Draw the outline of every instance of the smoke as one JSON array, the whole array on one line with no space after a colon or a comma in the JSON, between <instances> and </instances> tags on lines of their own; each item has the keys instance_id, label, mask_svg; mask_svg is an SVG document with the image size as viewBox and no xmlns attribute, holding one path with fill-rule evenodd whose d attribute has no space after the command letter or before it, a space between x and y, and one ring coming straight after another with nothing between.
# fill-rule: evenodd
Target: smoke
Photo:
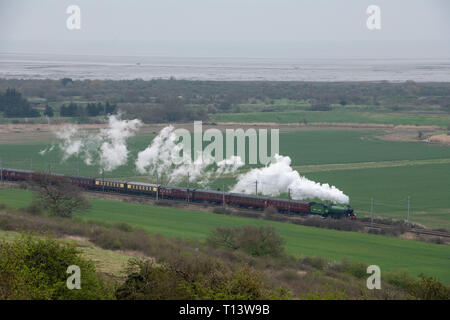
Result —
<instances>
[{"instance_id":1,"label":"smoke","mask_svg":"<svg viewBox=\"0 0 450 320\"><path fill-rule=\"evenodd\" d=\"M182 148L181 143L177 143L178 137L173 126L169 126L162 129L147 148L139 153L136 163L136 168L140 173L149 175L160 178L163 183L177 183L186 180L189 175L189 181L198 183L200 185L204 186L208 185L211 180L216 178L221 175L234 172L244 165L240 157L233 156L214 164L214 159L210 156L200 153L193 162L188 152L180 156Z\"/></svg>"},{"instance_id":2,"label":"smoke","mask_svg":"<svg viewBox=\"0 0 450 320\"><path fill-rule=\"evenodd\" d=\"M59 141L57 145L63 153L63 162L71 157L76 156L83 160L86 165L99 165L104 171L111 171L122 165L126 164L129 153L126 144L127 139L135 135L142 123L140 120L121 120L121 114L108 116L108 128L100 130L100 132L96 134L89 133L73 125L64 126L61 130L54 132ZM53 150L54 145L47 150L43 150L39 153L42 155Z\"/></svg>"},{"instance_id":3,"label":"smoke","mask_svg":"<svg viewBox=\"0 0 450 320\"><path fill-rule=\"evenodd\" d=\"M120 115L116 116L113 115L109 117L109 125L107 129L102 129L100 133L100 139L102 142L100 148L100 166L106 171L110 171L126 163L127 161L129 152L126 145L126 140L135 135L142 123L139 119L129 120L121 120Z\"/></svg>"},{"instance_id":4,"label":"smoke","mask_svg":"<svg viewBox=\"0 0 450 320\"><path fill-rule=\"evenodd\" d=\"M323 200L329 200L338 203L349 203L349 197L334 186L327 184L321 184L310 180L302 176L290 166L292 160L287 156L275 155L275 161L265 168L261 168L254 169L249 172L239 176L236 185L232 188L231 192L251 194L255 194L255 188L256 180L258 183L258 192L266 195L275 196L282 193L286 193L290 191L292 199L299 200L317 198Z\"/></svg>"}]
</instances>

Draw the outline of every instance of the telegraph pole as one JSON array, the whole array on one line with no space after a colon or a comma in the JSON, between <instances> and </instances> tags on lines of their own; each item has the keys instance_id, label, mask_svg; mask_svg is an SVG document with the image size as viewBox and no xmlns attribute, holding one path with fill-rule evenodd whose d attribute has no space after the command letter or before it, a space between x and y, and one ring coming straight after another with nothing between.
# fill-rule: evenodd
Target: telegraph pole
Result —
<instances>
[{"instance_id":1,"label":"telegraph pole","mask_svg":"<svg viewBox=\"0 0 450 320\"><path fill-rule=\"evenodd\" d=\"M289 198L288 205L288 213L290 213L291 198L291 190L289 187L288 192L288 200Z\"/></svg>"},{"instance_id":2,"label":"telegraph pole","mask_svg":"<svg viewBox=\"0 0 450 320\"><path fill-rule=\"evenodd\" d=\"M224 185L223 183L222 189L223 207L225 207L225 196L224 189Z\"/></svg>"},{"instance_id":3,"label":"telegraph pole","mask_svg":"<svg viewBox=\"0 0 450 320\"><path fill-rule=\"evenodd\" d=\"M371 197L371 211L370 209L371 213L371 224L373 224L373 197Z\"/></svg>"},{"instance_id":4,"label":"telegraph pole","mask_svg":"<svg viewBox=\"0 0 450 320\"><path fill-rule=\"evenodd\" d=\"M258 182L256 179L255 184L255 193L257 197L258 194Z\"/></svg>"},{"instance_id":5,"label":"telegraph pole","mask_svg":"<svg viewBox=\"0 0 450 320\"><path fill-rule=\"evenodd\" d=\"M103 193L105 189L104 174L104 170L102 167L102 189Z\"/></svg>"},{"instance_id":6,"label":"telegraph pole","mask_svg":"<svg viewBox=\"0 0 450 320\"><path fill-rule=\"evenodd\" d=\"M187 174L187 202L189 202L189 171Z\"/></svg>"},{"instance_id":7,"label":"telegraph pole","mask_svg":"<svg viewBox=\"0 0 450 320\"><path fill-rule=\"evenodd\" d=\"M158 176L158 172L156 172L156 179L157 189L156 196L156 200L158 200L159 196L159 189Z\"/></svg>"},{"instance_id":8,"label":"telegraph pole","mask_svg":"<svg viewBox=\"0 0 450 320\"><path fill-rule=\"evenodd\" d=\"M410 196L408 196L408 216L407 221L409 225L410 222Z\"/></svg>"}]
</instances>

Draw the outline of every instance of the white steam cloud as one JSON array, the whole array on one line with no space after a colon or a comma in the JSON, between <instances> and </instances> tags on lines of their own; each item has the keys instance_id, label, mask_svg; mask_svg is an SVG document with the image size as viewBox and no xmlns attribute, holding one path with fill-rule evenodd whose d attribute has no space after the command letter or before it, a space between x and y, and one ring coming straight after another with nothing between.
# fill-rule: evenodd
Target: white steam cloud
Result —
<instances>
[{"instance_id":1,"label":"white steam cloud","mask_svg":"<svg viewBox=\"0 0 450 320\"><path fill-rule=\"evenodd\" d=\"M216 178L221 175L232 173L244 165L240 157L232 156L215 164L214 159L209 156L200 154L195 161L191 161L190 154L183 154L180 158L180 153L182 149L181 143L177 143L178 138L173 126L169 126L162 129L160 133L154 139L149 147L139 153L136 163L136 168L140 173L155 176L157 175L160 179L168 181L159 181L165 183L177 183L186 180L189 174L189 181L194 181L203 186L207 185L211 180Z\"/></svg>"},{"instance_id":2,"label":"white steam cloud","mask_svg":"<svg viewBox=\"0 0 450 320\"><path fill-rule=\"evenodd\" d=\"M66 126L60 130L55 132L55 134L59 140L58 147L63 151L63 161L73 156L78 156L88 165L98 164L104 171L111 171L122 165L126 164L129 153L126 144L127 139L135 135L142 123L140 120L121 120L120 115L110 115L108 121L108 128L100 130L98 134L90 134L86 131L80 130L77 126L71 125ZM39 153L42 155L53 150L54 145L47 150L43 150Z\"/></svg>"},{"instance_id":3,"label":"white steam cloud","mask_svg":"<svg viewBox=\"0 0 450 320\"><path fill-rule=\"evenodd\" d=\"M290 166L291 160L288 156L275 155L275 161L265 168L260 168L254 169L238 177L238 183L232 188L231 192L251 194L255 194L255 184L258 180L258 192L266 195L275 196L282 193L286 193L290 190L292 199L301 200L306 199L317 198L323 200L329 200L338 203L348 203L350 198L334 186L327 184L321 184L310 180L302 176Z\"/></svg>"},{"instance_id":4,"label":"white steam cloud","mask_svg":"<svg viewBox=\"0 0 450 320\"><path fill-rule=\"evenodd\" d=\"M178 142L179 138L173 126L169 126L162 129L147 148L139 153L135 164L137 169L140 173L159 178L159 182L165 184L176 184L186 180L189 174L189 180L203 186L207 186L210 181L224 175L234 173L245 164L240 157L234 156L216 163L212 157L200 154L195 161L191 160L190 152L184 152L182 143ZM121 120L120 115L109 117L108 128L100 130L99 134L90 134L72 125L66 127L55 133L59 140L58 146L63 152L63 161L73 156L78 156L88 165L97 164L106 171L111 171L118 167L127 163L129 152L126 145L127 139L135 135L142 124L140 120ZM290 191L292 199L299 200L317 198L323 200L328 200L338 203L349 203L349 197L336 187L312 181L302 176L291 167L291 158L276 154L272 163L265 167L253 169L246 173L238 176L238 180L231 192L239 193L254 194L255 190L255 182L258 181L258 192L265 195L276 196ZM41 156L53 150L54 145L48 149L40 151ZM183 149L183 156L179 155Z\"/></svg>"}]
</instances>

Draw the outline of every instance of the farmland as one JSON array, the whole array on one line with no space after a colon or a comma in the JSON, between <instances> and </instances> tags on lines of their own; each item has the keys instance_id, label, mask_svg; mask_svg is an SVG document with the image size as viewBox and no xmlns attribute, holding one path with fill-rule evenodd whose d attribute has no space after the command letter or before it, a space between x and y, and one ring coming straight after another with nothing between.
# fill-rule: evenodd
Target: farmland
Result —
<instances>
[{"instance_id":1,"label":"farmland","mask_svg":"<svg viewBox=\"0 0 450 320\"><path fill-rule=\"evenodd\" d=\"M291 157L293 167L308 178L318 182L331 184L344 191L350 198L350 204L355 207L357 214L363 216L369 215L370 200L372 196L375 202L374 215L399 219L407 219L407 197L411 196L411 220L429 227L450 229L449 210L450 206L448 194L449 187L450 147L430 144L399 141L388 141L378 138L385 131L361 129L326 129L309 128L300 130L282 131L280 135L280 153ZM48 148L54 140L50 132L35 132L33 137L0 144L0 157L4 167L40 170L76 175L99 176L100 168L93 166L89 167L74 157L62 163L62 154L58 149L41 156L38 151ZM134 162L138 152L146 148L156 134L145 132L129 140L130 157L128 163L112 172L105 173L105 177L154 182L156 177L134 176ZM235 176L228 176L211 183L212 188L222 188L222 184L229 187L235 183Z\"/></svg>"},{"instance_id":2,"label":"farmland","mask_svg":"<svg viewBox=\"0 0 450 320\"><path fill-rule=\"evenodd\" d=\"M324 112L316 111L282 111L280 112L259 112L237 113L227 113L214 115L213 120L217 122L254 123L259 123L263 122L284 124L291 123L332 123L381 124L404 125L432 125L447 128L450 124L450 114L430 114L417 113L413 114L388 112L383 113L371 112L335 111L328 111Z\"/></svg>"},{"instance_id":3,"label":"farmland","mask_svg":"<svg viewBox=\"0 0 450 320\"><path fill-rule=\"evenodd\" d=\"M296 256L315 256L333 260L339 260L345 258L379 265L383 271L392 271L407 270L415 276L421 272L438 277L446 283L450 283L450 274L448 268L449 247L440 245L374 235L321 229L277 222L271 222L263 220L221 215L197 211L119 202L95 199L91 199L92 209L80 216L82 219L115 222L121 221L143 228L149 232L171 237L203 239L217 226L261 225L272 225L286 241L285 247L287 252ZM0 202L12 207L18 208L27 206L31 199L31 193L21 190L0 190Z\"/></svg>"}]
</instances>

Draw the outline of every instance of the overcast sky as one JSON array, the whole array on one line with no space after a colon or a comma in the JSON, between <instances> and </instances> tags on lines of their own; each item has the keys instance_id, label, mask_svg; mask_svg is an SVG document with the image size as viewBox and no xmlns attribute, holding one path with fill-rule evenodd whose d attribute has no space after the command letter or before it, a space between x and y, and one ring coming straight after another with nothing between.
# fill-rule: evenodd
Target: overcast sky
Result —
<instances>
[{"instance_id":1,"label":"overcast sky","mask_svg":"<svg viewBox=\"0 0 450 320\"><path fill-rule=\"evenodd\" d=\"M133 55L188 57L254 57L277 58L450 58L450 0L221 0L15 0L0 0L0 52L87 54ZM381 30L368 30L366 9L371 3L381 7ZM81 8L81 30L67 30L67 6L76 4Z\"/></svg>"}]
</instances>

